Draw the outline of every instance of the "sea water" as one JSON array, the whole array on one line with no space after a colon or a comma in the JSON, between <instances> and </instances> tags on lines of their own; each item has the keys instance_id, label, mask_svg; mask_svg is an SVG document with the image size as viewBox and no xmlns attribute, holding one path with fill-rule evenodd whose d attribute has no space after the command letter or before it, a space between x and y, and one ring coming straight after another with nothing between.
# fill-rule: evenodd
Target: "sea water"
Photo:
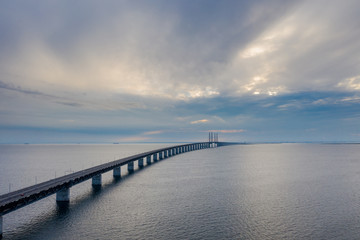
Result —
<instances>
[{"instance_id":1,"label":"sea water","mask_svg":"<svg viewBox=\"0 0 360 240\"><path fill-rule=\"evenodd\" d=\"M70 189L70 204L58 205L53 195L4 216L4 239L260 239L360 239L360 145L354 144L254 144L252 145L237 145L194 151L175 156L136 170L134 174L127 175L126 165L121 169L123 177L119 180L114 180L111 172L103 174L103 186L99 189L92 188L90 180L74 186ZM131 145L115 144L113 145L0 145L0 194L34 184L133 154L167 146L163 144L135 144Z\"/></svg>"}]
</instances>

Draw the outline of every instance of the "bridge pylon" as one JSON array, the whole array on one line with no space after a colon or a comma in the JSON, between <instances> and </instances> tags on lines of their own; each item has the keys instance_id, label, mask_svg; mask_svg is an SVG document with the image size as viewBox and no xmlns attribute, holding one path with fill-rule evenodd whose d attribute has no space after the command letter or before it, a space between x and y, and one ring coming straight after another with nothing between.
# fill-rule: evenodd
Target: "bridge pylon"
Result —
<instances>
[{"instance_id":1,"label":"bridge pylon","mask_svg":"<svg viewBox=\"0 0 360 240\"><path fill-rule=\"evenodd\" d=\"M213 148L217 147L218 143L218 132L213 131L209 131L209 142L210 148Z\"/></svg>"}]
</instances>

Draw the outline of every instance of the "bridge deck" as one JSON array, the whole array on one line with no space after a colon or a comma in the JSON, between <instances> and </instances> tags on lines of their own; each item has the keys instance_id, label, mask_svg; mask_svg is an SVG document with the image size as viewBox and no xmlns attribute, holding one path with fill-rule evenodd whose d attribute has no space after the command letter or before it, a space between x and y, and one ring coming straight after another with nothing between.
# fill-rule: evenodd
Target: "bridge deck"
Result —
<instances>
[{"instance_id":1,"label":"bridge deck","mask_svg":"<svg viewBox=\"0 0 360 240\"><path fill-rule=\"evenodd\" d=\"M83 170L50 180L6 194L0 196L0 216L8 213L43 198L55 193L64 188L69 188L74 185L90 179L95 176L109 171L115 168L126 164L133 161L168 150L180 147L189 146L198 144L209 143L207 142L203 142L201 143L195 143L179 145L158 149L138 154L120 159Z\"/></svg>"}]
</instances>

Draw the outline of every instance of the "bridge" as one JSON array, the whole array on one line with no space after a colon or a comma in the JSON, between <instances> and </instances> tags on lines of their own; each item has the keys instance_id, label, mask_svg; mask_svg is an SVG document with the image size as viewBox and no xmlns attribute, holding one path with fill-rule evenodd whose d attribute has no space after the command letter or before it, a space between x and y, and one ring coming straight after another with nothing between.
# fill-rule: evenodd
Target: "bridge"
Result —
<instances>
[{"instance_id":1,"label":"bridge","mask_svg":"<svg viewBox=\"0 0 360 240\"><path fill-rule=\"evenodd\" d=\"M137 161L139 169L144 167L144 158L146 162L148 166L153 162L191 151L233 144L234 143L218 142L216 133L209 133L209 142L204 142L185 144L162 148L138 154L120 159L76 172L28 187L2 195L0 197L0 239L2 238L3 230L3 216L11 212L28 205L56 193L56 202L66 202L70 201L70 188L79 183L92 179L92 186L97 187L101 186L102 182L102 174L113 170L113 178L121 178L121 166L126 165L129 173L134 173L134 165Z\"/></svg>"}]
</instances>

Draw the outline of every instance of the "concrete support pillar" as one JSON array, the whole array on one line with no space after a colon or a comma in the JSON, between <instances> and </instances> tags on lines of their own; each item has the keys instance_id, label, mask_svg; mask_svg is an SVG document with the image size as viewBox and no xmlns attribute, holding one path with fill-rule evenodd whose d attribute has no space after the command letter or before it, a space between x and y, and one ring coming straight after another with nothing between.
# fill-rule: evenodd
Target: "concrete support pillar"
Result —
<instances>
[{"instance_id":1,"label":"concrete support pillar","mask_svg":"<svg viewBox=\"0 0 360 240\"><path fill-rule=\"evenodd\" d=\"M130 173L134 172L134 161L130 162L128 164L128 172Z\"/></svg>"},{"instance_id":2,"label":"concrete support pillar","mask_svg":"<svg viewBox=\"0 0 360 240\"><path fill-rule=\"evenodd\" d=\"M3 217L4 216L0 215L0 240L2 238L3 232Z\"/></svg>"},{"instance_id":3,"label":"concrete support pillar","mask_svg":"<svg viewBox=\"0 0 360 240\"><path fill-rule=\"evenodd\" d=\"M172 155L172 149L169 149L168 152L168 157L171 157Z\"/></svg>"},{"instance_id":4,"label":"concrete support pillar","mask_svg":"<svg viewBox=\"0 0 360 240\"><path fill-rule=\"evenodd\" d=\"M98 175L97 175L93 177L92 178L92 185L95 186L101 186L102 180L102 175L100 174Z\"/></svg>"},{"instance_id":5,"label":"concrete support pillar","mask_svg":"<svg viewBox=\"0 0 360 240\"><path fill-rule=\"evenodd\" d=\"M64 188L62 189L56 193L56 201L59 202L69 202L70 196L70 188Z\"/></svg>"},{"instance_id":6,"label":"concrete support pillar","mask_svg":"<svg viewBox=\"0 0 360 240\"><path fill-rule=\"evenodd\" d=\"M178 146L176 149L176 154L179 154L180 152L180 148Z\"/></svg>"},{"instance_id":7,"label":"concrete support pillar","mask_svg":"<svg viewBox=\"0 0 360 240\"><path fill-rule=\"evenodd\" d=\"M154 162L158 161L158 157L156 152L154 155L153 153L153 160ZM163 159L161 157L161 151L159 154L159 159Z\"/></svg>"},{"instance_id":8,"label":"concrete support pillar","mask_svg":"<svg viewBox=\"0 0 360 240\"><path fill-rule=\"evenodd\" d=\"M160 160L163 159L163 152L159 152L159 158Z\"/></svg>"},{"instance_id":9,"label":"concrete support pillar","mask_svg":"<svg viewBox=\"0 0 360 240\"><path fill-rule=\"evenodd\" d=\"M143 168L144 166L144 160L145 159L142 158L138 159L138 164L139 168Z\"/></svg>"},{"instance_id":10,"label":"concrete support pillar","mask_svg":"<svg viewBox=\"0 0 360 240\"><path fill-rule=\"evenodd\" d=\"M167 158L168 156L168 151L166 149L164 152L164 158Z\"/></svg>"},{"instance_id":11,"label":"concrete support pillar","mask_svg":"<svg viewBox=\"0 0 360 240\"><path fill-rule=\"evenodd\" d=\"M151 163L151 155L148 155L146 158L147 165L150 165Z\"/></svg>"},{"instance_id":12,"label":"concrete support pillar","mask_svg":"<svg viewBox=\"0 0 360 240\"><path fill-rule=\"evenodd\" d=\"M113 169L113 177L121 177L121 167L117 167Z\"/></svg>"}]
</instances>

